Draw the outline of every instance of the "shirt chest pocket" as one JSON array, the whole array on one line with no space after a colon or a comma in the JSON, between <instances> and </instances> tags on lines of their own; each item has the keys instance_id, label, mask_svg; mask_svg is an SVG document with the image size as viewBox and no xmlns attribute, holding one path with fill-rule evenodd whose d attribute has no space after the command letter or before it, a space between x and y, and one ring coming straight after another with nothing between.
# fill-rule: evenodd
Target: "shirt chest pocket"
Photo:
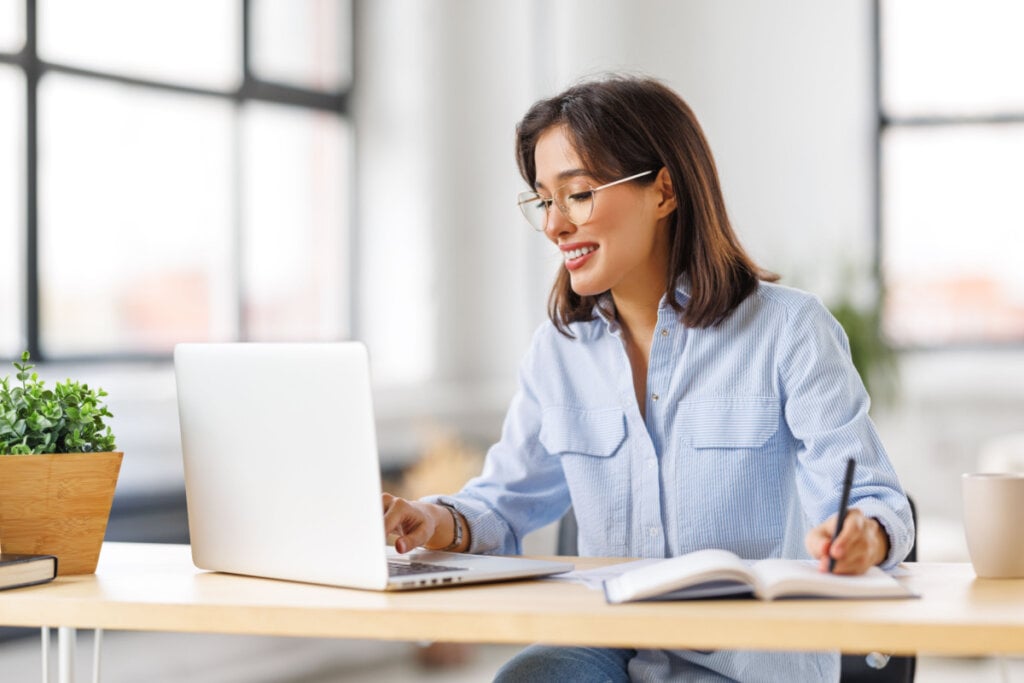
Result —
<instances>
[{"instance_id":1,"label":"shirt chest pocket","mask_svg":"<svg viewBox=\"0 0 1024 683\"><path fill-rule=\"evenodd\" d=\"M697 449L755 449L764 446L778 429L780 413L779 401L773 397L707 399L683 402L679 406L675 422L675 431L684 444Z\"/></svg>"},{"instance_id":2,"label":"shirt chest pocket","mask_svg":"<svg viewBox=\"0 0 1024 683\"><path fill-rule=\"evenodd\" d=\"M630 491L629 460L627 455L625 414L620 407L590 410L553 406L543 411L539 440L548 453L560 459L577 520L579 553L583 555L624 555L629 519Z\"/></svg>"},{"instance_id":3,"label":"shirt chest pocket","mask_svg":"<svg viewBox=\"0 0 1024 683\"><path fill-rule=\"evenodd\" d=\"M549 453L559 455L573 454L600 457L609 457L615 454L625 437L625 415L621 408L586 410L561 407L544 409L539 437L541 443Z\"/></svg>"}]
</instances>

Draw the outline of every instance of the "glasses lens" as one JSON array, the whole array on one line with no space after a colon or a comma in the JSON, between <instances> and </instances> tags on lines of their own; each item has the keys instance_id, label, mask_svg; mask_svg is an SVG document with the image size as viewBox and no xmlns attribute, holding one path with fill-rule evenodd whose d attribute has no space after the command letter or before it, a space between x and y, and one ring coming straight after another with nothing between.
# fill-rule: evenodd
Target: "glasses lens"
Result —
<instances>
[{"instance_id":1,"label":"glasses lens","mask_svg":"<svg viewBox=\"0 0 1024 683\"><path fill-rule=\"evenodd\" d=\"M543 232L546 222L549 203L542 199L536 192L522 192L518 198L518 204L525 218L535 230Z\"/></svg>"},{"instance_id":2,"label":"glasses lens","mask_svg":"<svg viewBox=\"0 0 1024 683\"><path fill-rule=\"evenodd\" d=\"M573 224L580 225L588 221L592 215L594 204L594 192L589 184L582 182L573 182L559 188L557 196L560 207L568 220Z\"/></svg>"}]
</instances>

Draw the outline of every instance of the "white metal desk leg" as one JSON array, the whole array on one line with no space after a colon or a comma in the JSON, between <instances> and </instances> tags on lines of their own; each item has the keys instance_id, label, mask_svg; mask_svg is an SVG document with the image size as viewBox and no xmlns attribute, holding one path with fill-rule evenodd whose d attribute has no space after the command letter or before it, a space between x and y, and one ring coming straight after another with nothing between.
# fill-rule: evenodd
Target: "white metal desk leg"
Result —
<instances>
[{"instance_id":1,"label":"white metal desk leg","mask_svg":"<svg viewBox=\"0 0 1024 683\"><path fill-rule=\"evenodd\" d=\"M58 627L58 683L74 683L74 655L76 647L76 629L72 627Z\"/></svg>"},{"instance_id":2,"label":"white metal desk leg","mask_svg":"<svg viewBox=\"0 0 1024 683\"><path fill-rule=\"evenodd\" d=\"M50 634L50 628L44 625L41 629L41 673L42 683L49 683L49 656Z\"/></svg>"},{"instance_id":3,"label":"white metal desk leg","mask_svg":"<svg viewBox=\"0 0 1024 683\"><path fill-rule=\"evenodd\" d=\"M1010 683L1010 674L1006 656L1000 654L995 657L998 667L1000 675L1000 679L1002 683Z\"/></svg>"},{"instance_id":4,"label":"white metal desk leg","mask_svg":"<svg viewBox=\"0 0 1024 683\"><path fill-rule=\"evenodd\" d=\"M101 663L100 665L101 656L103 629L97 628L94 631L93 664L93 670L92 683L100 683L101 669Z\"/></svg>"}]
</instances>

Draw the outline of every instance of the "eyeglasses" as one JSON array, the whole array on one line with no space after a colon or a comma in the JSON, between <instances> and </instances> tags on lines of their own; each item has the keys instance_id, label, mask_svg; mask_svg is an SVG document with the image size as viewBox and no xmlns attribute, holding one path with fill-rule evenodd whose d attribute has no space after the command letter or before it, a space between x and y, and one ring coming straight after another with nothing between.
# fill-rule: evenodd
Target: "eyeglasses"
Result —
<instances>
[{"instance_id":1,"label":"eyeglasses","mask_svg":"<svg viewBox=\"0 0 1024 683\"><path fill-rule=\"evenodd\" d=\"M525 191L518 194L518 206L529 223L537 231L545 231L550 207L554 203L568 221L576 225L581 225L591 218L594 208L594 194L601 190L646 176L654 172L650 170L595 187L582 180L575 180L557 188L551 198L545 198L535 191Z\"/></svg>"}]
</instances>

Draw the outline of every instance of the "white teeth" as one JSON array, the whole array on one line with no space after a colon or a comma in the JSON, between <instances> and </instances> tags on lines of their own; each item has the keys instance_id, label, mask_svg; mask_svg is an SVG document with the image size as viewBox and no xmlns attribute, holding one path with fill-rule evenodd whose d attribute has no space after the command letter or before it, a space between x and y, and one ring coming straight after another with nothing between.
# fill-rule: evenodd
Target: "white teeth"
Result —
<instances>
[{"instance_id":1,"label":"white teeth","mask_svg":"<svg viewBox=\"0 0 1024 683\"><path fill-rule=\"evenodd\" d=\"M578 258L586 254L596 250L596 247L588 246L577 249L565 252L564 253L564 257L566 261Z\"/></svg>"}]
</instances>

